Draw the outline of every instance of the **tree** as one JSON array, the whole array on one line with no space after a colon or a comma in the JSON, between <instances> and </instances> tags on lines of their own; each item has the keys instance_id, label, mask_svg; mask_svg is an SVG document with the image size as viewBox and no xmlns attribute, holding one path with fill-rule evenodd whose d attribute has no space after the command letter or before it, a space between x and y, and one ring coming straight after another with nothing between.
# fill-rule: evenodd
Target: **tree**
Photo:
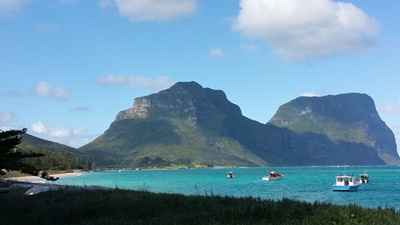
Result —
<instances>
[{"instance_id":1,"label":"tree","mask_svg":"<svg viewBox=\"0 0 400 225\"><path fill-rule=\"evenodd\" d=\"M28 158L41 157L45 155L41 153L30 152L28 153L20 151L17 147L21 142L22 138L21 135L26 133L27 129L25 128L21 130L17 130L1 131L0 129L0 175L4 175L6 173L2 170L12 171L13 170L32 175L37 176L39 173L39 169L35 167L28 163L23 162L23 159Z\"/></svg>"}]
</instances>

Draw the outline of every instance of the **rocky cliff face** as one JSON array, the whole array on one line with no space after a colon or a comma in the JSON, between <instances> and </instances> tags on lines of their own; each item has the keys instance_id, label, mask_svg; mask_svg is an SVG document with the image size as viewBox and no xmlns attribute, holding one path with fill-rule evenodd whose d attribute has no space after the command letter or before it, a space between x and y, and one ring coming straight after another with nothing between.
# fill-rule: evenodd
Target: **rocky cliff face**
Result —
<instances>
[{"instance_id":1,"label":"rocky cliff face","mask_svg":"<svg viewBox=\"0 0 400 225\"><path fill-rule=\"evenodd\" d=\"M194 113L196 109L194 105L194 101L186 96L185 90L178 85L174 85L171 89L154 94L144 97L140 97L135 99L132 107L126 110L119 112L116 117L116 121L127 119L138 118L145 118L152 114L159 113L164 113L168 114L175 113L180 113L184 112L189 114Z\"/></svg>"},{"instance_id":2,"label":"rocky cliff face","mask_svg":"<svg viewBox=\"0 0 400 225\"><path fill-rule=\"evenodd\" d=\"M315 97L300 97L285 104L280 107L277 112L269 122L277 126L287 128L302 136L313 134L316 135L324 135L327 139L333 143L352 143L372 147L383 161L391 160L387 157L398 158L394 134L381 119L375 107L374 102L371 97L365 94L351 93L333 96ZM347 154L351 154L352 150L350 148Z\"/></svg>"},{"instance_id":3,"label":"rocky cliff face","mask_svg":"<svg viewBox=\"0 0 400 225\"><path fill-rule=\"evenodd\" d=\"M132 107L118 113L115 120L104 134L80 149L93 155L100 164L111 166L117 161L122 165L130 165L143 166L143 162L163 162L162 165L182 165L192 167L198 165L233 166L265 166L266 162L248 150L236 140L220 133L227 121L232 115L242 117L240 108L228 101L224 92L203 87L195 82L178 82L169 89L144 97L136 98ZM156 166L152 164L147 165Z\"/></svg>"},{"instance_id":4,"label":"rocky cliff face","mask_svg":"<svg viewBox=\"0 0 400 225\"><path fill-rule=\"evenodd\" d=\"M205 88L195 82L179 82L168 89L148 96L136 98L132 107L117 114L115 121L120 121L125 119L140 118L146 118L150 116L162 116L185 117L194 122L208 121L210 116L212 119L217 114L232 114L241 115L241 111L239 107L228 101L224 92Z\"/></svg>"}]
</instances>

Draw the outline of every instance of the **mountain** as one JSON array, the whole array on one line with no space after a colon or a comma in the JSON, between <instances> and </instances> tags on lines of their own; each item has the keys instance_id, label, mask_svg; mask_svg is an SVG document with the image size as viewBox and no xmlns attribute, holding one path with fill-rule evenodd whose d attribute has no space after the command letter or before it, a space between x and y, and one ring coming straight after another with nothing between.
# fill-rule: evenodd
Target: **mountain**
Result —
<instances>
[{"instance_id":1,"label":"mountain","mask_svg":"<svg viewBox=\"0 0 400 225\"><path fill-rule=\"evenodd\" d=\"M308 145L308 150L307 155L310 160L314 162L323 161L339 162L343 158L347 158L347 163L354 164L358 161L364 164L397 164L399 160L394 134L381 119L375 107L373 99L369 96L365 94L349 93L350 94L332 95L321 97L300 97L289 102L281 106L276 113L270 120L269 123L292 130L298 135L303 143Z\"/></svg>"},{"instance_id":2,"label":"mountain","mask_svg":"<svg viewBox=\"0 0 400 225\"><path fill-rule=\"evenodd\" d=\"M55 142L49 141L24 133L22 136L22 141L18 148L23 152L34 152L43 154L44 156L37 158L30 158L24 159L24 162L29 164L41 170L66 170L83 169L87 170L91 169L91 162L87 156L82 152L74 148L61 144Z\"/></svg>"},{"instance_id":3,"label":"mountain","mask_svg":"<svg viewBox=\"0 0 400 225\"><path fill-rule=\"evenodd\" d=\"M249 151L235 139L221 133L225 120L232 117L243 117L240 108L228 101L223 91L217 91L205 88L194 82L178 83L170 88L155 94L135 99L132 107L118 113L115 120L103 134L92 142L78 149L92 155L95 159L97 165L111 166L118 165L125 167L174 166L265 166L266 162Z\"/></svg>"},{"instance_id":4,"label":"mountain","mask_svg":"<svg viewBox=\"0 0 400 225\"><path fill-rule=\"evenodd\" d=\"M99 167L125 167L129 168L170 166L183 167L208 166L255 166L338 165L348 164L357 165L380 165L400 163L393 134L380 118L370 97L362 94L345 94L336 96L316 97L301 97L282 105L266 125L243 116L239 107L229 101L223 91L204 88L196 82L178 82L170 88L147 96L136 98L132 107L118 113L108 129L100 137L78 149L91 157Z\"/></svg>"},{"instance_id":5,"label":"mountain","mask_svg":"<svg viewBox=\"0 0 400 225\"><path fill-rule=\"evenodd\" d=\"M67 153L71 155L72 156L81 156L83 152L81 152L75 148L65 145L50 141L42 139L26 133L22 134L22 141L20 145L21 147L37 149L44 150L59 154L63 154Z\"/></svg>"}]
</instances>

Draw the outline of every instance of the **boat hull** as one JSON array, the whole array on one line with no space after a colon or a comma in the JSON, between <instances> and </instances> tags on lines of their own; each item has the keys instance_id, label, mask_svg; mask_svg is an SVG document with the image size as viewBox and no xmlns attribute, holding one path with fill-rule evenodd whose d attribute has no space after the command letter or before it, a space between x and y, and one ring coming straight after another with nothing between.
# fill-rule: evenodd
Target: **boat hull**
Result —
<instances>
[{"instance_id":1,"label":"boat hull","mask_svg":"<svg viewBox=\"0 0 400 225\"><path fill-rule=\"evenodd\" d=\"M332 187L333 192L334 191L357 191L359 186L359 185L350 186L334 185Z\"/></svg>"},{"instance_id":2,"label":"boat hull","mask_svg":"<svg viewBox=\"0 0 400 225\"><path fill-rule=\"evenodd\" d=\"M265 176L261 179L265 181L273 180L277 180L281 179L283 175L280 174L274 171L273 171L269 173L271 175L267 176Z\"/></svg>"}]
</instances>

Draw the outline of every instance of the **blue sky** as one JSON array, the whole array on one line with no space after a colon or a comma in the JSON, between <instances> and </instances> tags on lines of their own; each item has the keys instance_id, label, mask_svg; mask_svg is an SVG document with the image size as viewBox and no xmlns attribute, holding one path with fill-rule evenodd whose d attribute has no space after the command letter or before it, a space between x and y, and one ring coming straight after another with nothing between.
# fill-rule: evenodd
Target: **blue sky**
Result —
<instances>
[{"instance_id":1,"label":"blue sky","mask_svg":"<svg viewBox=\"0 0 400 225\"><path fill-rule=\"evenodd\" d=\"M131 107L135 98L151 94L167 88L179 81L195 81L205 87L224 91L230 101L238 105L246 117L265 123L272 117L280 105L300 96L319 96L355 92L368 94L373 98L380 116L396 135L396 139L400 140L400 62L400 31L398 23L400 19L400 2L393 0L383 2L371 0L336 1L328 0L231 0L227 1L205 0L0 0L0 129L5 130L26 127L29 134L75 147L79 147L93 140L104 132L114 120L118 112Z\"/></svg>"}]
</instances>

